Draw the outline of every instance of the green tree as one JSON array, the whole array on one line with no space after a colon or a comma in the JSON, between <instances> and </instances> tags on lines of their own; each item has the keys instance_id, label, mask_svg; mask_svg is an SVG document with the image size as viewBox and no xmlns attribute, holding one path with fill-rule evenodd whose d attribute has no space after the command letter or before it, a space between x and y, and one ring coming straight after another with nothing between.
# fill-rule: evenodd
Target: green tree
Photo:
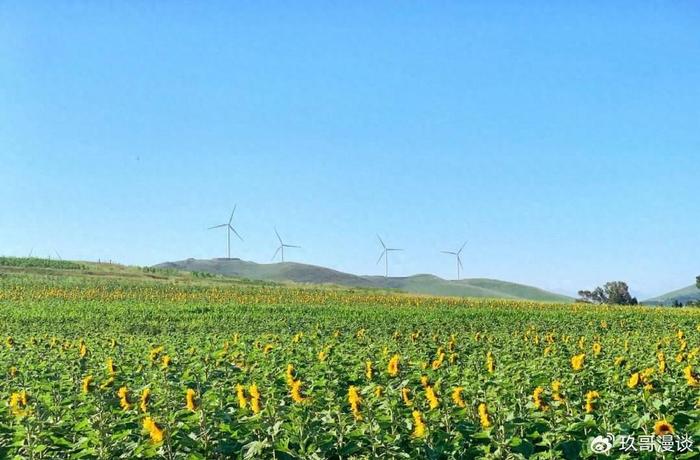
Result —
<instances>
[{"instance_id":1,"label":"green tree","mask_svg":"<svg viewBox=\"0 0 700 460\"><path fill-rule=\"evenodd\" d=\"M613 281L605 284L604 286L595 288L593 291L583 290L578 292L581 301L591 303L602 304L635 305L638 303L636 298L631 296L628 285L624 282L620 281Z\"/></svg>"}]
</instances>

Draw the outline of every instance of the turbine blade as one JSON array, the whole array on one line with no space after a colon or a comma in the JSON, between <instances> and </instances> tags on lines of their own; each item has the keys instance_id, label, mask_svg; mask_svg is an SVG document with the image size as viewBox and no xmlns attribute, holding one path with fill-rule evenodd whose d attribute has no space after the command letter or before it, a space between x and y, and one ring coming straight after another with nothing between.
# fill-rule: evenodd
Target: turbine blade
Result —
<instances>
[{"instance_id":1,"label":"turbine blade","mask_svg":"<svg viewBox=\"0 0 700 460\"><path fill-rule=\"evenodd\" d=\"M281 248L281 247L282 246L278 247L271 259L272 260L274 260L279 252Z\"/></svg>"},{"instance_id":2,"label":"turbine blade","mask_svg":"<svg viewBox=\"0 0 700 460\"><path fill-rule=\"evenodd\" d=\"M379 240L383 248L386 249L386 245L385 244L379 235L377 235L377 237Z\"/></svg>"},{"instance_id":3,"label":"turbine blade","mask_svg":"<svg viewBox=\"0 0 700 460\"><path fill-rule=\"evenodd\" d=\"M386 250L384 250L380 255L379 259L377 261L377 266L380 263L386 252Z\"/></svg>"},{"instance_id":4,"label":"turbine blade","mask_svg":"<svg viewBox=\"0 0 700 460\"><path fill-rule=\"evenodd\" d=\"M405 249L399 248L387 248L387 251L402 251Z\"/></svg>"},{"instance_id":5,"label":"turbine blade","mask_svg":"<svg viewBox=\"0 0 700 460\"><path fill-rule=\"evenodd\" d=\"M467 243L466 241L465 241L457 253L460 254Z\"/></svg>"},{"instance_id":6,"label":"turbine blade","mask_svg":"<svg viewBox=\"0 0 700 460\"><path fill-rule=\"evenodd\" d=\"M301 248L301 246L293 245L283 244L284 247L291 248Z\"/></svg>"},{"instance_id":7,"label":"turbine blade","mask_svg":"<svg viewBox=\"0 0 700 460\"><path fill-rule=\"evenodd\" d=\"M229 224L220 224L222 225L218 225L207 228L209 229L213 229L218 228L225 227Z\"/></svg>"},{"instance_id":8,"label":"turbine blade","mask_svg":"<svg viewBox=\"0 0 700 460\"><path fill-rule=\"evenodd\" d=\"M453 255L457 255L457 253L450 251L440 251L441 253Z\"/></svg>"},{"instance_id":9,"label":"turbine blade","mask_svg":"<svg viewBox=\"0 0 700 460\"><path fill-rule=\"evenodd\" d=\"M232 231L233 231L236 236L242 241L243 241L243 239L234 228L230 225L228 225L228 228Z\"/></svg>"},{"instance_id":10,"label":"turbine blade","mask_svg":"<svg viewBox=\"0 0 700 460\"><path fill-rule=\"evenodd\" d=\"M462 262L460 257L458 255L457 259L458 263L461 268L463 268Z\"/></svg>"},{"instance_id":11,"label":"turbine blade","mask_svg":"<svg viewBox=\"0 0 700 460\"><path fill-rule=\"evenodd\" d=\"M235 204L229 219L228 224L230 225L232 221L233 216L235 212L237 205L238 204Z\"/></svg>"},{"instance_id":12,"label":"turbine blade","mask_svg":"<svg viewBox=\"0 0 700 460\"><path fill-rule=\"evenodd\" d=\"M282 243L283 245L283 242L277 230L276 229L275 227L274 229L275 233L281 245Z\"/></svg>"}]
</instances>

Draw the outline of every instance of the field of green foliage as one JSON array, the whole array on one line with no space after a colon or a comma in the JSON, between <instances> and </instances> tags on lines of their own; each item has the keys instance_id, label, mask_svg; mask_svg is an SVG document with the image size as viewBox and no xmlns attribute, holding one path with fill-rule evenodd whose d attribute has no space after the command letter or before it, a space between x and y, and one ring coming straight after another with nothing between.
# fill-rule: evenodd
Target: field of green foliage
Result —
<instances>
[{"instance_id":1,"label":"field of green foliage","mask_svg":"<svg viewBox=\"0 0 700 460\"><path fill-rule=\"evenodd\" d=\"M574 458L594 456L588 440L607 433L663 436L687 434L695 446L687 452L638 452L633 458L692 458L700 444L700 310L607 307L425 297L357 291L250 285L225 285L116 279L11 275L0 276L0 399L0 458L162 458L205 459L228 458L339 458Z\"/></svg>"}]
</instances>

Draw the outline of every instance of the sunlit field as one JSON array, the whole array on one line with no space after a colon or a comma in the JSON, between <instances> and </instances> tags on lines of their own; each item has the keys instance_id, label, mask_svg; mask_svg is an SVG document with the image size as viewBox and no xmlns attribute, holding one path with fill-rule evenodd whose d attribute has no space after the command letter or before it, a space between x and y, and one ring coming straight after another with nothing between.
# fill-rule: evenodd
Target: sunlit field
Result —
<instances>
[{"instance_id":1,"label":"sunlit field","mask_svg":"<svg viewBox=\"0 0 700 460\"><path fill-rule=\"evenodd\" d=\"M544 304L510 301L420 297L375 292L251 285L193 284L119 279L103 280L4 275L0 280L1 371L0 458L45 458L385 458L571 458L592 456L589 439L608 433L639 435L687 434L700 444L700 365L700 314L697 310L608 307ZM668 458L681 458L678 452L666 454ZM634 453L654 457L660 453Z\"/></svg>"}]
</instances>

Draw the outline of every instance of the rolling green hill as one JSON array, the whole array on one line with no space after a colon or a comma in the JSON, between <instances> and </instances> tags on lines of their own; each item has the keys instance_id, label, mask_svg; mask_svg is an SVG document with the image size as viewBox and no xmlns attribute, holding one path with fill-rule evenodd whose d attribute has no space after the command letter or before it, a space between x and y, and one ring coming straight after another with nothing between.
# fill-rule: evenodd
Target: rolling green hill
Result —
<instances>
[{"instance_id":1,"label":"rolling green hill","mask_svg":"<svg viewBox=\"0 0 700 460\"><path fill-rule=\"evenodd\" d=\"M456 281L445 280L433 275L424 274L404 277L359 276L322 267L291 262L262 264L236 259L187 259L181 261L161 263L154 267L197 272L210 273L254 280L319 284L330 284L349 287L387 289L395 289L411 293L446 296L473 297L482 297L561 302L573 302L570 297L553 293L534 287L502 281L485 279L467 279Z\"/></svg>"},{"instance_id":2,"label":"rolling green hill","mask_svg":"<svg viewBox=\"0 0 700 460\"><path fill-rule=\"evenodd\" d=\"M692 285L687 287L664 294L644 301L641 303L648 304L659 304L668 305L672 304L675 300L684 304L688 303L690 301L696 301L700 300L700 290L694 285Z\"/></svg>"}]
</instances>

